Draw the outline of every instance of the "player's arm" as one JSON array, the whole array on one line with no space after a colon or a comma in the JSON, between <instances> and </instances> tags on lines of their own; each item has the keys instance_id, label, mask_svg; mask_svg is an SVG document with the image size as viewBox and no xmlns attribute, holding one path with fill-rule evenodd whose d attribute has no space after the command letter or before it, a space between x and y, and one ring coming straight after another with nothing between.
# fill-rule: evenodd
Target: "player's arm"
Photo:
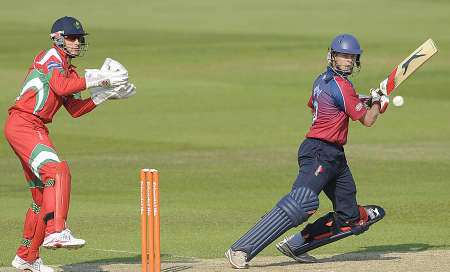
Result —
<instances>
[{"instance_id":1,"label":"player's arm","mask_svg":"<svg viewBox=\"0 0 450 272\"><path fill-rule=\"evenodd\" d=\"M313 99L312 95L311 95L307 104L307 106L311 109L311 113L314 114Z\"/></svg>"},{"instance_id":2,"label":"player's arm","mask_svg":"<svg viewBox=\"0 0 450 272\"><path fill-rule=\"evenodd\" d=\"M363 125L369 127L373 125L376 121L379 114L381 114L385 112L389 104L389 98L383 94L383 92L379 89L371 89L370 91L370 95L366 105L370 107L369 108L364 116L362 116L359 120Z\"/></svg>"},{"instance_id":3,"label":"player's arm","mask_svg":"<svg viewBox=\"0 0 450 272\"><path fill-rule=\"evenodd\" d=\"M68 77L62 73L64 73L62 69L53 69L49 82L50 87L54 92L60 96L68 96L79 92L86 89L86 80L83 78L78 76L74 77Z\"/></svg>"},{"instance_id":4,"label":"player's arm","mask_svg":"<svg viewBox=\"0 0 450 272\"><path fill-rule=\"evenodd\" d=\"M341 97L340 95L337 100L338 104L353 121L359 120L365 116L367 112L366 108L359 98L352 84L348 81L340 78L336 78L336 81L340 90Z\"/></svg>"},{"instance_id":5,"label":"player's arm","mask_svg":"<svg viewBox=\"0 0 450 272\"><path fill-rule=\"evenodd\" d=\"M82 99L80 94L72 94L74 95L70 95L63 98L64 100L63 104L66 109L70 114L72 117L76 118L81 116L93 110L96 106L96 105L91 98L83 99Z\"/></svg>"},{"instance_id":6,"label":"player's arm","mask_svg":"<svg viewBox=\"0 0 450 272\"><path fill-rule=\"evenodd\" d=\"M103 72L99 70L95 69L88 69L85 77L80 77L75 73L75 77L68 77L63 74L64 71L60 69L54 69L51 76L49 82L51 89L55 91L59 96L68 96L79 92L89 88L102 87L114 87L126 84L128 81L128 75L127 71L107 72Z\"/></svg>"},{"instance_id":7,"label":"player's arm","mask_svg":"<svg viewBox=\"0 0 450 272\"><path fill-rule=\"evenodd\" d=\"M380 103L373 103L371 107L366 112L359 120L363 125L367 127L371 127L376 121L378 116L380 113Z\"/></svg>"}]
</instances>

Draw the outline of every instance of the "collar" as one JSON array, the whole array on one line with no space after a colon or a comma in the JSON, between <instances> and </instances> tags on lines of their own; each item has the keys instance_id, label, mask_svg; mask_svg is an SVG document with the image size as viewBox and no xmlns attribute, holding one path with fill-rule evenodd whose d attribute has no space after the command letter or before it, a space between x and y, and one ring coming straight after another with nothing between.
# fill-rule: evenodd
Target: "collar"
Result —
<instances>
[{"instance_id":1,"label":"collar","mask_svg":"<svg viewBox=\"0 0 450 272\"><path fill-rule=\"evenodd\" d=\"M325 77L324 78L326 82L327 82L334 78L334 75L338 74L329 66L328 65L325 73Z\"/></svg>"},{"instance_id":2,"label":"collar","mask_svg":"<svg viewBox=\"0 0 450 272\"><path fill-rule=\"evenodd\" d=\"M75 66L71 64L71 57L66 54L62 49L55 45L51 46L57 51L63 61L63 68L67 69L71 69L76 68Z\"/></svg>"},{"instance_id":3,"label":"collar","mask_svg":"<svg viewBox=\"0 0 450 272\"><path fill-rule=\"evenodd\" d=\"M333 76L338 76L348 80L348 75L343 75L339 73L331 67L329 66L327 66L327 69L325 73L326 75L326 79L327 81L333 78L335 77Z\"/></svg>"}]
</instances>

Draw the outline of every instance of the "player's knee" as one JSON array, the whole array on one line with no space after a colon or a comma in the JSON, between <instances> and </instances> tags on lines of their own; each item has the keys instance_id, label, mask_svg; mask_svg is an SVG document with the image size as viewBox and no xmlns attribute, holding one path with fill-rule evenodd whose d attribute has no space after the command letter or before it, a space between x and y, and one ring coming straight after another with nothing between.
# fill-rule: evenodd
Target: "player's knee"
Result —
<instances>
[{"instance_id":1,"label":"player's knee","mask_svg":"<svg viewBox=\"0 0 450 272\"><path fill-rule=\"evenodd\" d=\"M61 161L63 162L50 162L44 165L44 166L40 174L43 181L45 187L55 186L54 185L57 180L64 182L70 181L71 177L70 170L66 161Z\"/></svg>"},{"instance_id":2,"label":"player's knee","mask_svg":"<svg viewBox=\"0 0 450 272\"><path fill-rule=\"evenodd\" d=\"M56 175L66 176L70 176L70 170L67 161L60 161L56 166Z\"/></svg>"},{"instance_id":3,"label":"player's knee","mask_svg":"<svg viewBox=\"0 0 450 272\"><path fill-rule=\"evenodd\" d=\"M312 190L306 187L300 187L294 189L277 203L277 207L283 210L291 220L293 227L297 226L301 224L307 220L317 209L319 205L319 199L317 194Z\"/></svg>"}]
</instances>

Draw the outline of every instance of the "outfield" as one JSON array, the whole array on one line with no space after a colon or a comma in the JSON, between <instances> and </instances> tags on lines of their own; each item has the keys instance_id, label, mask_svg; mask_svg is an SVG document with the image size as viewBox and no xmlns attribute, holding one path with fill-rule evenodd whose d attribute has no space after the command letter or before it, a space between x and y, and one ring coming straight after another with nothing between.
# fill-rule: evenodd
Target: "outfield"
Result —
<instances>
[{"instance_id":1,"label":"outfield","mask_svg":"<svg viewBox=\"0 0 450 272\"><path fill-rule=\"evenodd\" d=\"M354 33L363 46L362 71L351 80L362 94L379 83L394 66L430 36L435 40L440 51L433 59L401 86L398 91L406 100L403 108L390 107L373 128L367 129L356 123L351 126L346 153L358 187L358 198L361 204L377 204L386 208L387 216L368 233L316 250L319 255L374 251L401 252L450 249L449 209L450 175L450 94L450 37L448 32L450 3L446 1L386 0L363 3L344 0L341 6L329 6L330 1L268 0L201 0L195 1L167 0L139 1L131 7L127 5L133 1L93 1L81 0L69 6L70 1L58 1L61 13L39 2L27 3L27 10L17 0L3 3L0 15L3 37L0 46L0 80L2 86L0 123L4 124L7 109L18 94L21 82L35 54L49 46L47 35L53 20L64 15L78 16L88 33L89 53L74 63L80 68L98 68L106 57L117 59L127 67L138 89L138 95L128 100L108 102L81 119L73 119L62 109L49 127L60 157L69 161L73 179L73 190L69 223L75 235L87 240L89 246L76 252L58 251L43 251L43 260L52 265L96 262L139 263L139 169L145 167L159 168L161 175L161 237L163 260L181 257L220 258L230 245L289 190L297 171L297 148L309 126L312 117L305 105L315 76L324 70L327 47L334 36L342 32ZM9 266L20 240L25 211L31 202L18 160L3 137L0 143L0 209L2 216L0 223L0 267ZM322 195L319 215L327 212L331 206ZM260 256L280 255L273 246L269 246Z\"/></svg>"}]
</instances>

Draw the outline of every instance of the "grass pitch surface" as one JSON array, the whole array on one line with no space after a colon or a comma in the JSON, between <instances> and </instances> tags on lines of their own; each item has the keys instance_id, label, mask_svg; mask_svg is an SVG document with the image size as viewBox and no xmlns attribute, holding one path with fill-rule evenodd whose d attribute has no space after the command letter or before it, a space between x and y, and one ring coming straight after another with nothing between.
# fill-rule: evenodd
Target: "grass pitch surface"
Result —
<instances>
[{"instance_id":1,"label":"grass pitch surface","mask_svg":"<svg viewBox=\"0 0 450 272\"><path fill-rule=\"evenodd\" d=\"M361 73L352 80L361 93L376 85L404 58L430 36L437 42L440 52L399 88L398 93L406 98L403 108L390 107L373 128L363 128L358 122L351 125L346 153L358 187L359 203L382 205L387 211L387 217L362 236L349 238L315 251L324 254L366 250L405 251L416 249L450 248L449 207L450 148L449 65L450 38L448 32L450 4L446 1L378 1L374 3L358 3L346 1L331 5L328 1L209 0L193 1L167 0L162 1L78 1L76 5L68 1L58 1L59 11L48 12L48 6L35 2L28 3L26 9L16 1L4 3L0 12L3 37L0 47L0 80L2 86L0 122L4 123L7 108L12 104L34 55L49 46L48 31L55 18L68 14L79 18L89 33L89 53L74 63L80 68L98 68L106 57L117 59L129 69L131 79L138 88L138 95L128 100L108 102L82 118L74 120L62 109L49 127L60 157L69 161L74 180L69 224L75 234L88 241L88 247L76 252L44 250L42 255L48 264L62 264L92 262L137 262L140 254L139 217L139 168L158 168L161 173L161 235L163 259L181 256L216 259L288 191L297 173L297 148L310 124L311 116L306 105L313 79L325 69L327 48L334 36L344 32L353 33L360 41L364 50ZM9 265L20 240L25 211L31 202L18 160L3 139L0 143L0 204L2 217L0 221L1 237L0 267ZM329 211L330 205L322 195L319 215ZM261 254L278 255L271 245Z\"/></svg>"}]
</instances>

